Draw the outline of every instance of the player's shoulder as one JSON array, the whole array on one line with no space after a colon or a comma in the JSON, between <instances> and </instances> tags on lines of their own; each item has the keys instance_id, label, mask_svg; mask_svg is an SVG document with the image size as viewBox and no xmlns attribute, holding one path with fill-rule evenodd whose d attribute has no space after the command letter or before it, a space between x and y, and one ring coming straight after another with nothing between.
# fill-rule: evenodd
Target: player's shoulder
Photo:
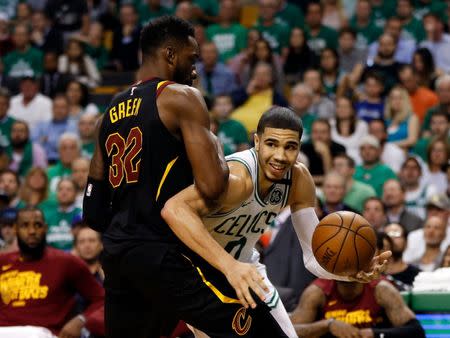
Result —
<instances>
[{"instance_id":1,"label":"player's shoulder","mask_svg":"<svg viewBox=\"0 0 450 338\"><path fill-rule=\"evenodd\" d=\"M183 117L196 116L205 113L204 118L207 118L207 109L201 92L196 88L186 85L175 83L170 83L164 87L164 89L159 93L157 101L158 109L167 110L177 113L182 112Z\"/></svg>"},{"instance_id":2,"label":"player's shoulder","mask_svg":"<svg viewBox=\"0 0 450 338\"><path fill-rule=\"evenodd\" d=\"M302 163L297 161L292 167L292 173L293 181L296 182L302 182L309 181L313 182L312 177L310 173L308 168Z\"/></svg>"},{"instance_id":3,"label":"player's shoulder","mask_svg":"<svg viewBox=\"0 0 450 338\"><path fill-rule=\"evenodd\" d=\"M179 99L183 99L202 98L202 94L201 93L197 88L190 86L173 82L172 82L167 85L161 93L159 97L163 98L170 95L170 96L172 100L175 98Z\"/></svg>"},{"instance_id":4,"label":"player's shoulder","mask_svg":"<svg viewBox=\"0 0 450 338\"><path fill-rule=\"evenodd\" d=\"M9 266L15 261L19 258L19 253L20 252L16 251L5 253L1 253L1 250L0 253L0 273L5 270L4 266Z\"/></svg>"}]
</instances>

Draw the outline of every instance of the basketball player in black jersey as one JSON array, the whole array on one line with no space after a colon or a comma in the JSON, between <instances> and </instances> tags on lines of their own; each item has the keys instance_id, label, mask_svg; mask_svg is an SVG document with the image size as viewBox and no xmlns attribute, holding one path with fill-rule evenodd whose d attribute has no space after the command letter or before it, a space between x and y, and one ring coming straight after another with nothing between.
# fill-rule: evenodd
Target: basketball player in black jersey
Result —
<instances>
[{"instance_id":1,"label":"basketball player in black jersey","mask_svg":"<svg viewBox=\"0 0 450 338\"><path fill-rule=\"evenodd\" d=\"M96 147L91 164L84 200L84 219L95 229L103 233L104 250L102 262L106 277L105 282L106 295L105 310L107 338L137 338L158 337L162 334L167 318L183 319L213 337L262 336L256 324L264 323L264 332L273 337L283 337L283 332L261 305L256 307L256 302L264 298L262 290L268 289L254 266L236 261L212 238L203 226L186 226L185 244L178 239L159 215L166 201L194 181L199 190L208 200L213 201L225 190L228 180L228 169L219 145L209 130L209 116L202 97L198 91L190 86L196 75L194 64L198 57L198 46L194 38L194 30L188 22L172 17L162 17L145 26L141 34L142 65L139 71L140 81L115 97L107 109L99 125ZM247 312L247 303L252 306L252 318ZM220 285L227 295L216 289L213 285Z\"/></svg>"}]
</instances>

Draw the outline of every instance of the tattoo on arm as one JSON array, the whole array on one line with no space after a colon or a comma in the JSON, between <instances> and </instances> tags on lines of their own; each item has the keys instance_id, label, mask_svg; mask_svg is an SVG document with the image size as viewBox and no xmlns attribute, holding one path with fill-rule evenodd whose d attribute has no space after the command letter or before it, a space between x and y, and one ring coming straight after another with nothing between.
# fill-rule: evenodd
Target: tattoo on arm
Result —
<instances>
[{"instance_id":1,"label":"tattoo on arm","mask_svg":"<svg viewBox=\"0 0 450 338\"><path fill-rule=\"evenodd\" d=\"M379 305L383 307L385 311L387 316L391 322L394 327L398 327L404 325L409 321L415 318L415 316L411 309L405 304L401 295L393 285L386 281L382 281L376 286L375 293L376 299Z\"/></svg>"},{"instance_id":2,"label":"tattoo on arm","mask_svg":"<svg viewBox=\"0 0 450 338\"><path fill-rule=\"evenodd\" d=\"M322 320L314 322L320 308L325 302L325 296L322 290L318 287L314 285L310 285L302 294L299 304L292 314L291 319L294 325L297 334L302 337L320 336L328 332L328 321Z\"/></svg>"}]
</instances>

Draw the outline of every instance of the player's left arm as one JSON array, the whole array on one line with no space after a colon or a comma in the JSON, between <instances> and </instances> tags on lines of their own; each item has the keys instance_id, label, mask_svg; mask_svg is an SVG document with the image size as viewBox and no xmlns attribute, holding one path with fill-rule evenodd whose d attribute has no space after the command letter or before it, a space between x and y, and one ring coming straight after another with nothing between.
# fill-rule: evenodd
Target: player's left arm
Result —
<instances>
[{"instance_id":1,"label":"player's left arm","mask_svg":"<svg viewBox=\"0 0 450 338\"><path fill-rule=\"evenodd\" d=\"M99 142L99 133L103 120L103 116L101 116L97 122L95 137L96 141L94 152L90 165L87 184L83 200L83 220L93 229L100 232L104 232L109 224L111 211L110 204L110 191L108 183L104 177L104 161Z\"/></svg>"},{"instance_id":2,"label":"player's left arm","mask_svg":"<svg viewBox=\"0 0 450 338\"><path fill-rule=\"evenodd\" d=\"M314 181L308 169L302 163L296 163L293 168L293 179L291 193L289 197L289 202L291 209L291 217L294 228L302 248L305 267L312 273L321 278L345 281L355 280L361 282L368 282L378 278L382 271L386 270L387 260L390 256L390 252L374 257L372 269L369 273L361 271L355 276L341 276L330 273L323 269L317 261L313 253L311 245L313 233L319 221L314 209L316 201L316 194Z\"/></svg>"},{"instance_id":3,"label":"player's left arm","mask_svg":"<svg viewBox=\"0 0 450 338\"><path fill-rule=\"evenodd\" d=\"M373 334L373 337L396 337L400 338L405 337L410 337L425 338L425 333L419 322L415 317L414 313L410 310L404 302L402 297L396 288L392 284L387 281L382 281L375 287L375 297L378 304L383 307L389 320L392 324L393 328L379 328L365 329L364 331L372 330Z\"/></svg>"},{"instance_id":4,"label":"player's left arm","mask_svg":"<svg viewBox=\"0 0 450 338\"><path fill-rule=\"evenodd\" d=\"M105 292L103 288L89 271L85 263L78 258L70 255L64 263L64 270L63 274L65 278L68 287L80 295L87 303L86 309L80 314L75 316L65 324L59 333L58 338L68 338L79 337L83 327L86 327L92 334L99 335L104 335L104 320L101 316L104 305L104 298Z\"/></svg>"},{"instance_id":5,"label":"player's left arm","mask_svg":"<svg viewBox=\"0 0 450 338\"><path fill-rule=\"evenodd\" d=\"M267 292L268 290L261 276L253 264L240 262L233 258L212 236L206 228L201 217L211 213L214 209L202 196L195 185L191 185L168 200L160 214L178 238L188 247L204 259L211 265L223 273L236 292L237 296L243 305L247 308L249 303L252 308L256 307L256 303L251 296L249 289L250 287L263 301L265 297L263 290ZM237 176L231 171L226 191L220 196L219 201L220 205L231 206L244 201L248 196L248 180L245 179L244 174ZM246 169L241 168L242 171Z\"/></svg>"}]
</instances>

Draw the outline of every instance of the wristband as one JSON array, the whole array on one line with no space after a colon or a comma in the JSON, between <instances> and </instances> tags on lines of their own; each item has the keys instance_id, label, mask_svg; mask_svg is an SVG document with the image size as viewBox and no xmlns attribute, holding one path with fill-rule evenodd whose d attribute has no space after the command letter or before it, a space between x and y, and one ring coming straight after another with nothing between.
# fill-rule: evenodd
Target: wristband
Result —
<instances>
[{"instance_id":1,"label":"wristband","mask_svg":"<svg viewBox=\"0 0 450 338\"><path fill-rule=\"evenodd\" d=\"M330 328L332 323L335 322L335 318L332 318L328 319L328 321L327 328L329 332L330 330Z\"/></svg>"},{"instance_id":2,"label":"wristband","mask_svg":"<svg viewBox=\"0 0 450 338\"><path fill-rule=\"evenodd\" d=\"M82 325L86 324L86 319L84 315L80 314L76 317L84 324Z\"/></svg>"}]
</instances>

